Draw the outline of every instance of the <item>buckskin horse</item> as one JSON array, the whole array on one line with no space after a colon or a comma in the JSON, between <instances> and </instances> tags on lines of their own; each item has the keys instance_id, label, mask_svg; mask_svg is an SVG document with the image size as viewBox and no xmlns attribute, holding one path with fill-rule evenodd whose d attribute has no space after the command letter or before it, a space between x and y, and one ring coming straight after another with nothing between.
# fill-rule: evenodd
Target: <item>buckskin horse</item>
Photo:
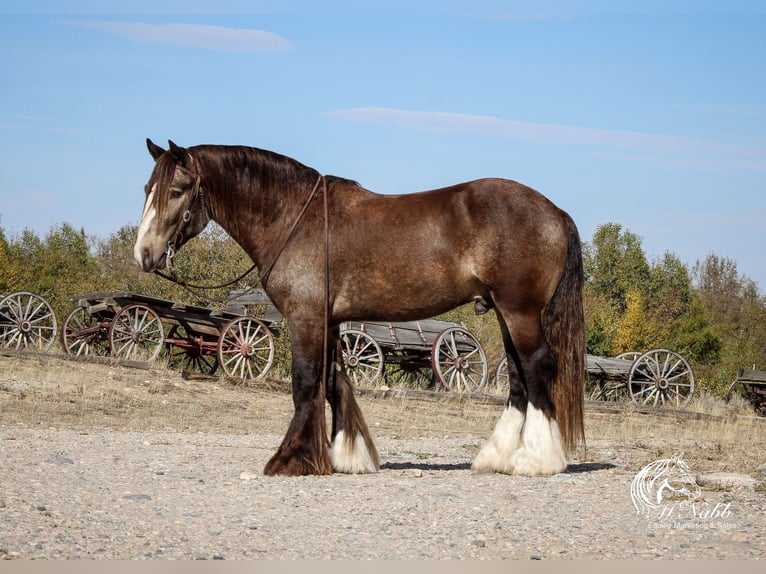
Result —
<instances>
[{"instance_id":1,"label":"buckskin horse","mask_svg":"<svg viewBox=\"0 0 766 574\"><path fill-rule=\"evenodd\" d=\"M264 289L288 322L292 353L291 377L294 413L282 443L264 468L265 475L295 475L378 472L381 461L337 349L340 323L351 320L410 321L433 316L473 301L477 314L495 309L509 362L510 392L502 416L472 463L472 470L534 476L564 472L568 456L584 443L583 414L584 355L583 282L581 244L572 218L535 190L509 179L482 179L430 191L398 195L378 195L345 178L326 175L291 158L273 152L245 146L199 145L184 149L170 141L167 151L147 138L147 146L156 163L145 189L146 197L133 256L146 273L164 269L175 252L213 219L245 250L259 270ZM332 413L329 437L323 401L328 400Z\"/></svg>"}]
</instances>

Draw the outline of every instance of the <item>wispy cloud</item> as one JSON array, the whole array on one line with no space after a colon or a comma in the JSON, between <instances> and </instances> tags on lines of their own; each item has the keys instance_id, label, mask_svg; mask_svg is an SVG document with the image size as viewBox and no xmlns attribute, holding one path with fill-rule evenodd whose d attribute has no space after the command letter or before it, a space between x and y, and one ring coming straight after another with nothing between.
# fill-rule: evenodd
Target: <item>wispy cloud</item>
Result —
<instances>
[{"instance_id":1,"label":"wispy cloud","mask_svg":"<svg viewBox=\"0 0 766 574\"><path fill-rule=\"evenodd\" d=\"M139 42L155 44L184 46L214 50L234 52L267 53L288 51L293 47L288 40L272 32L255 29L241 29L210 25L201 25L180 23L154 24L138 22L98 20L69 20L67 24L79 27L98 30Z\"/></svg>"},{"instance_id":2,"label":"wispy cloud","mask_svg":"<svg viewBox=\"0 0 766 574\"><path fill-rule=\"evenodd\" d=\"M386 125L427 132L474 135L545 144L589 146L604 150L635 153L637 157L647 154L664 157L666 161L675 160L679 166L684 161L690 163L713 159L722 161L731 167L735 166L746 169L766 170L766 148L739 145L689 138L624 130L608 130L592 128L516 121L490 116L441 112L404 110L379 107L360 107L329 112L328 116L336 119L360 123Z\"/></svg>"}]
</instances>

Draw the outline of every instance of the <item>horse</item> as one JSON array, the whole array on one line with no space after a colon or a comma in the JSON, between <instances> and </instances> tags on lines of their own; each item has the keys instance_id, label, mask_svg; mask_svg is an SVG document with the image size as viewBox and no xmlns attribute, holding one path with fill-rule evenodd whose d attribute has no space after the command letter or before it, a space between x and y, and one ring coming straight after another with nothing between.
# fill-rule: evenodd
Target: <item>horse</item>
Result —
<instances>
[{"instance_id":1,"label":"horse","mask_svg":"<svg viewBox=\"0 0 766 574\"><path fill-rule=\"evenodd\" d=\"M584 358L583 277L581 245L578 230L571 217L538 192L516 181L496 178L481 179L434 190L397 195L377 194L346 178L322 174L292 158L271 151L245 146L199 145L184 148L170 141L167 150L147 139L146 144L155 164L145 189L145 201L134 248L134 257L145 272L158 272L168 266L174 253L213 219L245 250L258 268L263 288L287 321L292 353L291 375L294 412L282 442L263 470L265 475L298 475L378 472L380 457L354 394L354 388L343 367L338 328L343 321L408 321L429 318L473 301L477 314L495 310L510 368L510 392L501 416L471 465L474 471L534 476L560 473L567 468L567 456L583 446ZM329 402L332 422L329 435L324 403Z\"/></svg>"}]
</instances>

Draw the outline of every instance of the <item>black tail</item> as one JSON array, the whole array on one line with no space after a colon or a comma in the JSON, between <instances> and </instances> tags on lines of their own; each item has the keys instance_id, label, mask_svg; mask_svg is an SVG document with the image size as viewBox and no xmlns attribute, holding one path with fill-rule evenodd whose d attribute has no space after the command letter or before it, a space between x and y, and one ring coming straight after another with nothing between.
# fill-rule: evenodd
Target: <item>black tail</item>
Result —
<instances>
[{"instance_id":1,"label":"black tail","mask_svg":"<svg viewBox=\"0 0 766 574\"><path fill-rule=\"evenodd\" d=\"M568 255L564 271L553 297L549 302L543 314L543 327L546 338L557 360L557 374L552 386L552 398L564 448L571 454L577 451L579 445L585 446L584 422L585 332L582 294L583 282L583 270L581 245L578 231L571 217L565 214L568 234Z\"/></svg>"}]
</instances>

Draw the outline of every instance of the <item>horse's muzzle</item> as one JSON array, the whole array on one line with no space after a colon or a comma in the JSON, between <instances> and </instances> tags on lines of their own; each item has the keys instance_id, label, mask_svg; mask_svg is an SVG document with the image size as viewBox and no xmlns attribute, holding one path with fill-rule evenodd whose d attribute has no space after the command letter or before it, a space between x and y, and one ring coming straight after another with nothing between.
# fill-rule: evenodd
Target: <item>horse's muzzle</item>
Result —
<instances>
[{"instance_id":1,"label":"horse's muzzle","mask_svg":"<svg viewBox=\"0 0 766 574\"><path fill-rule=\"evenodd\" d=\"M149 249L145 248L139 252L134 254L138 263L145 272L155 272L153 271L164 269L166 265L167 254L163 252L159 259L155 262Z\"/></svg>"}]
</instances>

